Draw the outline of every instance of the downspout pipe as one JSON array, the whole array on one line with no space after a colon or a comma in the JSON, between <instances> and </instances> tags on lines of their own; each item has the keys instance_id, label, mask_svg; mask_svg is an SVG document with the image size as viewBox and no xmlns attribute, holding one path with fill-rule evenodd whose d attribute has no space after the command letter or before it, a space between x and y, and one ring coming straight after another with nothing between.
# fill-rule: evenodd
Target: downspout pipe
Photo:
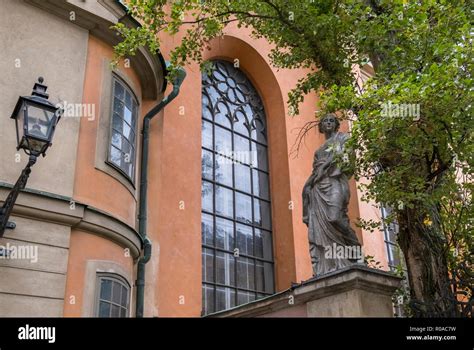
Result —
<instances>
[{"instance_id":1,"label":"downspout pipe","mask_svg":"<svg viewBox=\"0 0 474 350\"><path fill-rule=\"evenodd\" d=\"M173 82L173 91L149 111L144 117L142 133L140 182L139 213L138 217L139 223L139 234L142 240L143 246L143 254L138 263L137 269L136 292L136 318L142 318L144 314L145 275L145 266L151 258L152 250L152 244L147 235L147 196L148 174L149 140L150 124L152 119L168 104L179 94L180 87L186 76L185 69L179 68L178 73ZM167 63L167 68L169 67L169 63Z\"/></svg>"}]
</instances>

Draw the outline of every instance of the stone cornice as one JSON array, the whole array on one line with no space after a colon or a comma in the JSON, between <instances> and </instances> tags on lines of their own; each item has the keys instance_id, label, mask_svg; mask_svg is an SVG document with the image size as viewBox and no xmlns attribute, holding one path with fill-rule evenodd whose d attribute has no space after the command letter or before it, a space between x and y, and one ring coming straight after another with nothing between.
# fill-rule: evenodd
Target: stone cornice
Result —
<instances>
[{"instance_id":1,"label":"stone cornice","mask_svg":"<svg viewBox=\"0 0 474 350\"><path fill-rule=\"evenodd\" d=\"M354 289L358 289L385 295L391 296L399 286L401 279L393 274L388 272L370 268L360 265L355 265L321 276L310 279L281 292L262 299L227 310L208 315L208 317L256 317L277 311L290 308L315 300ZM291 304L289 303L290 297L293 297Z\"/></svg>"},{"instance_id":2,"label":"stone cornice","mask_svg":"<svg viewBox=\"0 0 474 350\"><path fill-rule=\"evenodd\" d=\"M106 238L130 250L130 254L134 259L139 257L142 243L139 235L137 231L126 223L119 219L103 211L85 204L77 202L70 198L49 193L25 188L19 196L17 201L13 209L12 215L63 225L89 233L98 235ZM12 186L6 183L0 182L0 198L5 198ZM0 203L4 203L2 199Z\"/></svg>"},{"instance_id":3,"label":"stone cornice","mask_svg":"<svg viewBox=\"0 0 474 350\"><path fill-rule=\"evenodd\" d=\"M79 26L87 30L94 36L113 46L119 43L120 39L116 32L109 28L119 22L123 23L127 26L132 27L136 27L140 24L125 12L125 7L116 1L110 0L100 0L92 4L83 2L76 0L24 0L25 2L57 16L71 23ZM143 98L146 99L156 100L166 87L165 79L164 79L166 71L164 59L159 52L152 54L148 49L141 47L137 52L135 56L130 59L132 67L139 77L141 85ZM74 20L71 20L71 13L74 12Z\"/></svg>"}]
</instances>

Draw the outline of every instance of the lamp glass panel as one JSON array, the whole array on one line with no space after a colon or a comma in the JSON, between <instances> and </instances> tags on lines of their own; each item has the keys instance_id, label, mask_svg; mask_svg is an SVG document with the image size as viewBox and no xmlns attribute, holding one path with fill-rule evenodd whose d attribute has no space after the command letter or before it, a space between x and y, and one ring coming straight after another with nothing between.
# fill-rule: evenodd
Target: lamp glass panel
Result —
<instances>
[{"instance_id":1,"label":"lamp glass panel","mask_svg":"<svg viewBox=\"0 0 474 350\"><path fill-rule=\"evenodd\" d=\"M34 105L28 105L27 112L28 117L27 130L27 136L29 136L45 140L49 140L50 135L54 120L54 111L52 110L44 109L38 106Z\"/></svg>"}]
</instances>

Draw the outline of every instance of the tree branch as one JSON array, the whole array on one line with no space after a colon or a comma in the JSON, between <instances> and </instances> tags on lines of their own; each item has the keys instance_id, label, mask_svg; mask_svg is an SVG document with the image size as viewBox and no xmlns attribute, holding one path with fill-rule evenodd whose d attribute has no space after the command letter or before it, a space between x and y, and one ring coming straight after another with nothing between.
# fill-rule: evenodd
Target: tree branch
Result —
<instances>
[{"instance_id":1,"label":"tree branch","mask_svg":"<svg viewBox=\"0 0 474 350\"><path fill-rule=\"evenodd\" d=\"M290 155L293 159L297 158L305 138L308 132L318 125L319 121L317 120L313 120L315 121L311 121L304 123L306 124L302 126L304 127L299 128L298 134L296 138L295 142L292 146L290 151Z\"/></svg>"}]
</instances>

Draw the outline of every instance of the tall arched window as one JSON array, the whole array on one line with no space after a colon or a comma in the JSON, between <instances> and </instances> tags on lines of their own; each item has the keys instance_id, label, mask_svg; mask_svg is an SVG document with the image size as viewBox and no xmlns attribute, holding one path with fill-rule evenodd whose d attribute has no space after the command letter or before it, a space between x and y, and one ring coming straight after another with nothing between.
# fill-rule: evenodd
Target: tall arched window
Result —
<instances>
[{"instance_id":1,"label":"tall arched window","mask_svg":"<svg viewBox=\"0 0 474 350\"><path fill-rule=\"evenodd\" d=\"M213 72L209 75L203 73L202 78L202 251L203 281L203 312L207 314L230 308L274 293L272 241L268 163L267 154L266 124L263 104L257 92L245 75L231 63L224 61L213 61Z\"/></svg>"}]
</instances>

